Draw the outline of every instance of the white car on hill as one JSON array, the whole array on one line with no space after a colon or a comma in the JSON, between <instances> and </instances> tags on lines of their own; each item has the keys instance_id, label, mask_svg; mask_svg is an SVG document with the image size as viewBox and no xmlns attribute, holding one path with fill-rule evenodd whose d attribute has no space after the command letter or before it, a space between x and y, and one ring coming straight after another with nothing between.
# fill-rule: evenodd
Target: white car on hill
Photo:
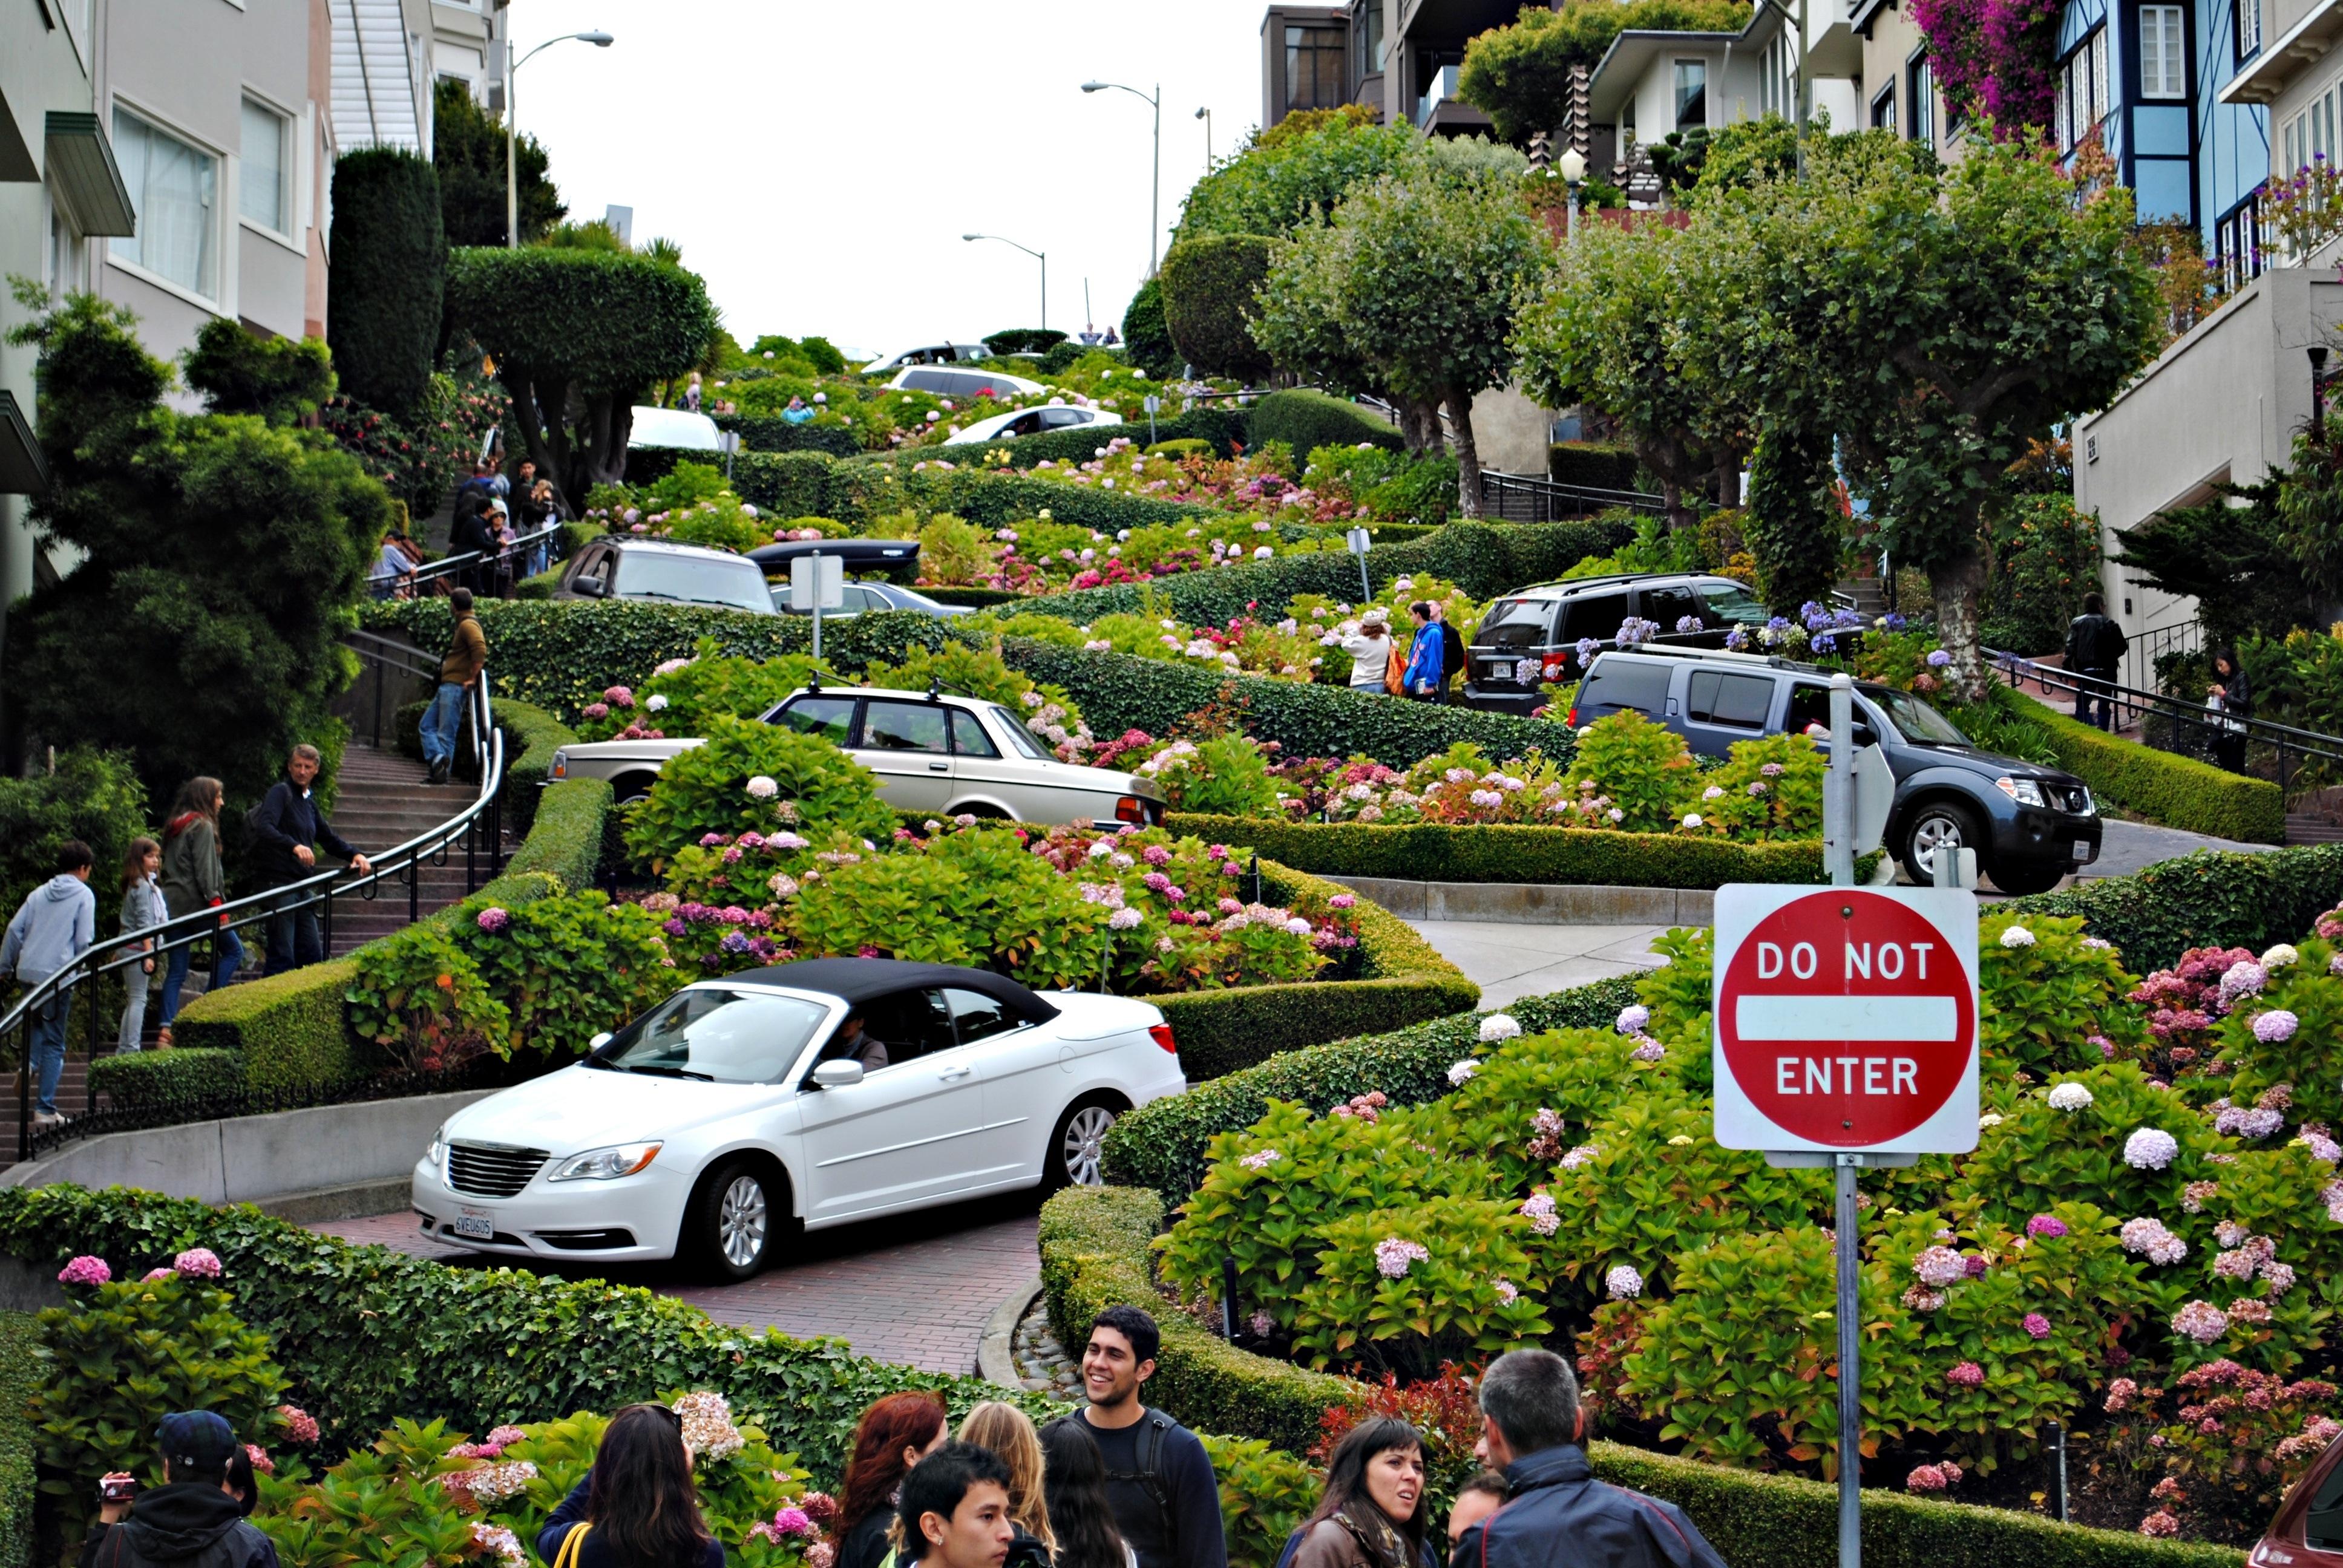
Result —
<instances>
[{"instance_id":1,"label":"white car on hill","mask_svg":"<svg viewBox=\"0 0 2343 1568\"><path fill-rule=\"evenodd\" d=\"M685 1258L735 1281L766 1267L784 1235L1036 1185L1098 1184L1101 1141L1121 1112L1185 1089L1175 1042L1160 1010L1141 1000L1087 993L1038 992L986 970L867 959L826 959L769 967L690 985L596 1046L588 1059L465 1107L442 1125L411 1174L411 1198L421 1232L434 1241L516 1258L607 1262Z\"/></svg>"},{"instance_id":2,"label":"white car on hill","mask_svg":"<svg viewBox=\"0 0 2343 1568\"><path fill-rule=\"evenodd\" d=\"M1074 428L1118 427L1124 422L1120 415L1108 410L1059 404L998 414L967 427L940 444L945 446L981 444L996 440Z\"/></svg>"}]
</instances>

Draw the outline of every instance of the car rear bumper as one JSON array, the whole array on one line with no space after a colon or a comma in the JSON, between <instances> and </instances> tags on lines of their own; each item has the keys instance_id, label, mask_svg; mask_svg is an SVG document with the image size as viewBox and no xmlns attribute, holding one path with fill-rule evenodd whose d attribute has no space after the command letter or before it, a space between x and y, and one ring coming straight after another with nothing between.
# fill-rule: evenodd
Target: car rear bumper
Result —
<instances>
[{"instance_id":1,"label":"car rear bumper","mask_svg":"<svg viewBox=\"0 0 2343 1568\"><path fill-rule=\"evenodd\" d=\"M1547 706L1551 700L1543 691L1524 690L1514 685L1488 685L1470 680L1463 688L1463 701L1465 706L1483 710L1502 712L1527 718L1536 709Z\"/></svg>"}]
</instances>

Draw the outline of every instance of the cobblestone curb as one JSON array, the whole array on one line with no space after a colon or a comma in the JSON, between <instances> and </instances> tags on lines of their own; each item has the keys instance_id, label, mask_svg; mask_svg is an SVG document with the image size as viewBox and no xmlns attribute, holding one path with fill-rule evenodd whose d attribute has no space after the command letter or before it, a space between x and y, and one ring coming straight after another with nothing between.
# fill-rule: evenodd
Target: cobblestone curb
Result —
<instances>
[{"instance_id":1,"label":"cobblestone curb","mask_svg":"<svg viewBox=\"0 0 2343 1568\"><path fill-rule=\"evenodd\" d=\"M1019 1323L1043 1291L1043 1282L1037 1274L1019 1285L992 1312L984 1328L978 1350L978 1372L985 1380L1006 1388L1023 1389L1026 1385L1018 1370L1013 1344Z\"/></svg>"}]
</instances>

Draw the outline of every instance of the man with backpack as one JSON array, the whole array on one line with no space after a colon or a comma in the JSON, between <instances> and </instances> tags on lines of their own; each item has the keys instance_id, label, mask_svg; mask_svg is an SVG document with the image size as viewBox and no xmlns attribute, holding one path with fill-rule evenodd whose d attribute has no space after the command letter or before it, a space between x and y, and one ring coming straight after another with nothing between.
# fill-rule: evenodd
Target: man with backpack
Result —
<instances>
[{"instance_id":1,"label":"man with backpack","mask_svg":"<svg viewBox=\"0 0 2343 1568\"><path fill-rule=\"evenodd\" d=\"M126 1472L108 1474L100 1483L101 1510L82 1546L78 1568L279 1568L272 1540L245 1517L242 1503L228 1484L229 1467L238 1446L228 1422L215 1411L196 1411L166 1414L157 1430L157 1447L164 1464L165 1486L135 1493L135 1479Z\"/></svg>"},{"instance_id":2,"label":"man with backpack","mask_svg":"<svg viewBox=\"0 0 2343 1568\"><path fill-rule=\"evenodd\" d=\"M1134 1305L1121 1304L1104 1309L1094 1321L1081 1361L1088 1408L1059 1419L1081 1424L1099 1448L1107 1473L1108 1498L1119 1530L1137 1557L1139 1568L1228 1568L1216 1477L1198 1437L1168 1415L1146 1406L1140 1397L1144 1382L1154 1373L1161 1336L1152 1317Z\"/></svg>"},{"instance_id":3,"label":"man with backpack","mask_svg":"<svg viewBox=\"0 0 2343 1568\"><path fill-rule=\"evenodd\" d=\"M2077 678L2074 715L2077 721L2110 731L2116 727L2111 687L2127 647L2127 639L2118 625L2105 613L2105 598L2095 591L2085 596L2083 614L2072 619L2065 651L2065 664ZM2094 696L2097 699L2097 717L2092 712Z\"/></svg>"}]
</instances>

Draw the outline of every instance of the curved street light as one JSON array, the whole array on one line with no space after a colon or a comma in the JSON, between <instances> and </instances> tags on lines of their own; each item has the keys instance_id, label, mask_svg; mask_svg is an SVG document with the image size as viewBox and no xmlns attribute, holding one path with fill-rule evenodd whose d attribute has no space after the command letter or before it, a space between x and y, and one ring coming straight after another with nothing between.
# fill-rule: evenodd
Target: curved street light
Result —
<instances>
[{"instance_id":1,"label":"curved street light","mask_svg":"<svg viewBox=\"0 0 2343 1568\"><path fill-rule=\"evenodd\" d=\"M1046 253L1035 250L1001 236L978 233L967 233L962 236L964 243L988 239L1009 245L1036 258L1041 263L1041 315L1040 327L1046 331L1047 287Z\"/></svg>"},{"instance_id":2,"label":"curved street light","mask_svg":"<svg viewBox=\"0 0 2343 1568\"><path fill-rule=\"evenodd\" d=\"M588 42L598 48L608 48L614 41L613 35L606 31L595 30L561 35L540 44L517 61L512 58L512 45L508 35L507 42L506 114L508 135L507 161L507 187L508 248L518 248L516 146L517 95L516 74L518 66L557 43L574 40Z\"/></svg>"},{"instance_id":3,"label":"curved street light","mask_svg":"<svg viewBox=\"0 0 2343 1568\"><path fill-rule=\"evenodd\" d=\"M1150 277L1157 271L1157 254L1160 232L1161 95L1160 83L1152 95L1123 85L1093 80L1082 84L1081 89L1086 95L1111 88L1127 92L1149 104L1153 113L1153 168L1151 196Z\"/></svg>"},{"instance_id":4,"label":"curved street light","mask_svg":"<svg viewBox=\"0 0 2343 1568\"><path fill-rule=\"evenodd\" d=\"M1195 117L1205 122L1207 150L1207 174L1211 171L1212 161L1212 113L1209 106L1200 106L1195 112Z\"/></svg>"}]
</instances>

